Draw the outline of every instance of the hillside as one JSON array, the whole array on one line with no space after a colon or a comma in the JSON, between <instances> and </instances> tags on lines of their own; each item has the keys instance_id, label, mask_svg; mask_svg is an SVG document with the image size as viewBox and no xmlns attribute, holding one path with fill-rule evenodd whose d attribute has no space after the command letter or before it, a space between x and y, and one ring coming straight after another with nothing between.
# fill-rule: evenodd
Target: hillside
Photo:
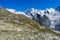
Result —
<instances>
[{"instance_id":1,"label":"hillside","mask_svg":"<svg viewBox=\"0 0 60 40\"><path fill-rule=\"evenodd\" d=\"M44 27L35 21L31 19L30 19L25 16L21 14L15 14L1 8L0 9L0 40L60 40L60 36L56 33L49 29Z\"/></svg>"}]
</instances>

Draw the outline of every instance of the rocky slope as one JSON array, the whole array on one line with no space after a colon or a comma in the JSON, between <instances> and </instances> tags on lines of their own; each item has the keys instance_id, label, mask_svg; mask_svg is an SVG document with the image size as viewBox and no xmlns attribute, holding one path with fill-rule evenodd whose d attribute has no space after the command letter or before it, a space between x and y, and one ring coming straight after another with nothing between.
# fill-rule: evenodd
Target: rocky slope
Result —
<instances>
[{"instance_id":1,"label":"rocky slope","mask_svg":"<svg viewBox=\"0 0 60 40\"><path fill-rule=\"evenodd\" d=\"M56 9L52 8L48 9L48 8L45 10L38 10L33 8L29 9L25 12L26 14L27 15L31 17L32 19L45 26L46 27L50 28L56 31L60 31L60 7L59 5Z\"/></svg>"},{"instance_id":2,"label":"rocky slope","mask_svg":"<svg viewBox=\"0 0 60 40\"><path fill-rule=\"evenodd\" d=\"M0 40L60 40L60 36L56 33L49 29L44 27L43 26L38 24L36 21L32 20L21 14L15 14L10 12L6 10L3 10L1 7L0 10Z\"/></svg>"},{"instance_id":3,"label":"rocky slope","mask_svg":"<svg viewBox=\"0 0 60 40\"><path fill-rule=\"evenodd\" d=\"M22 14L31 19L35 20L36 21L40 24L44 25L44 26L54 30L60 32L60 7L59 5L56 9L52 8L48 8L44 10L39 10L32 8L29 9L23 12L17 11L14 9L7 9L9 8L5 9L13 13L18 14Z\"/></svg>"}]
</instances>

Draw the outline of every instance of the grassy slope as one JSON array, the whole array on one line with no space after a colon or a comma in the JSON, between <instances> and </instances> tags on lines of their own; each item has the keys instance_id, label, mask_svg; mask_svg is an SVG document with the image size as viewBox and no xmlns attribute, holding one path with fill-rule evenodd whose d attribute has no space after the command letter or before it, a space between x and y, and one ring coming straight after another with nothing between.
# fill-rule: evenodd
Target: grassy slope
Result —
<instances>
[{"instance_id":1,"label":"grassy slope","mask_svg":"<svg viewBox=\"0 0 60 40\"><path fill-rule=\"evenodd\" d=\"M0 13L0 20L2 20L6 23L11 23L12 25L16 25L14 24L21 26L21 25L25 25L28 24L32 26L29 26L29 28L34 29L36 29L40 32L46 32L51 33L57 35L58 35L58 34L47 28L42 29L39 27L43 27L36 22L35 21L28 18L23 15L11 13L11 12L4 10L3 10L4 11ZM0 12L2 9L0 7Z\"/></svg>"}]
</instances>

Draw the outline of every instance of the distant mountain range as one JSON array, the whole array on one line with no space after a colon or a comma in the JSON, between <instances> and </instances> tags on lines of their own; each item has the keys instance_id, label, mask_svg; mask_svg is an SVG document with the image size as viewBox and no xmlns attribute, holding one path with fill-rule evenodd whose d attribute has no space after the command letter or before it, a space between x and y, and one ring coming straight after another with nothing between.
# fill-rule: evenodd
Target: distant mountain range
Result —
<instances>
[{"instance_id":1,"label":"distant mountain range","mask_svg":"<svg viewBox=\"0 0 60 40\"><path fill-rule=\"evenodd\" d=\"M0 40L60 40L60 33L56 32L55 30L59 29L59 23L58 22L60 21L58 19L59 19L59 15L58 14L60 13L58 11L54 10L53 8L47 9L46 10L37 10L37 9L32 8L27 10L27 11L24 12L17 11L13 9L4 9L4 8L0 7ZM55 15L55 12L57 15ZM52 29L55 29L55 30L52 30ZM57 20L56 22L55 20ZM55 24L54 26L53 24ZM50 29L51 27L52 29ZM56 25L56 27L55 26ZM58 14L57 13L58 13ZM57 15L58 15L58 16ZM53 18L52 18L53 17ZM53 26L52 25L53 25ZM57 27L57 28L56 28Z\"/></svg>"},{"instance_id":2,"label":"distant mountain range","mask_svg":"<svg viewBox=\"0 0 60 40\"><path fill-rule=\"evenodd\" d=\"M29 18L34 20L38 22L40 24L44 25L46 27L53 29L57 31L60 31L60 7L59 5L56 9L52 8L48 9L48 8L45 10L39 10L32 8L27 10L23 12L17 11L13 9L5 9L13 13L18 14L22 14Z\"/></svg>"}]
</instances>

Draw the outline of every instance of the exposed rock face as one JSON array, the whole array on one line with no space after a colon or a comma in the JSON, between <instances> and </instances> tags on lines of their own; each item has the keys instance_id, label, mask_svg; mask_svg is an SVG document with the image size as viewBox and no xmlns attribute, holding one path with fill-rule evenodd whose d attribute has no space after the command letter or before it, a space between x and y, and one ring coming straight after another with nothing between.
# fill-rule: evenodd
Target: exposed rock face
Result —
<instances>
[{"instance_id":1,"label":"exposed rock face","mask_svg":"<svg viewBox=\"0 0 60 40\"><path fill-rule=\"evenodd\" d=\"M6 11L1 12L0 15L0 40L60 40L60 38L57 33L54 32L49 29L44 27L40 25L36 22L35 21L28 18L23 15L19 14L15 14L5 10Z\"/></svg>"},{"instance_id":2,"label":"exposed rock face","mask_svg":"<svg viewBox=\"0 0 60 40\"><path fill-rule=\"evenodd\" d=\"M25 12L26 14L27 15L32 18L32 19L45 26L46 27L47 27L56 31L60 31L60 7L59 5L56 9L52 8L48 9L48 8L45 10L39 10L32 8L28 10Z\"/></svg>"}]
</instances>

